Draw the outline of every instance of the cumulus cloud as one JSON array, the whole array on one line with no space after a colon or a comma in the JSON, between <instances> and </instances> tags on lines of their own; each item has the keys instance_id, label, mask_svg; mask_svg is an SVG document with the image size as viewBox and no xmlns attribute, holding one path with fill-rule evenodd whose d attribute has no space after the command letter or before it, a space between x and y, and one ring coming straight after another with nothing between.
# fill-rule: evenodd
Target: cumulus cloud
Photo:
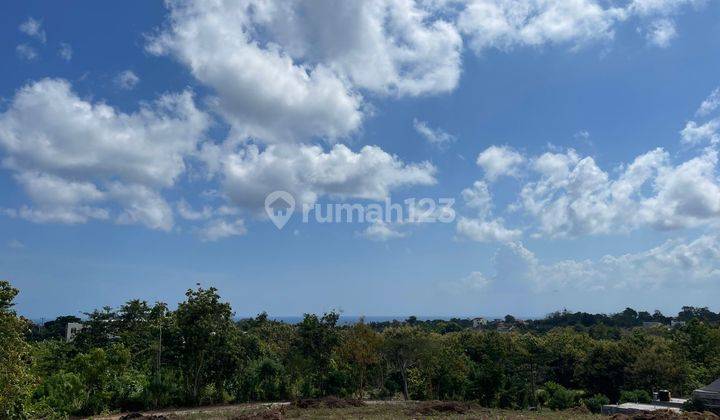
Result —
<instances>
[{"instance_id":1,"label":"cumulus cloud","mask_svg":"<svg viewBox=\"0 0 720 420\"><path fill-rule=\"evenodd\" d=\"M616 27L620 24L634 18L640 21L641 26L647 26L645 32L650 42L664 48L677 35L674 22L669 18L680 13L689 6L698 7L704 4L705 0L634 0L625 4L595 0L470 0L460 12L457 21L458 28L468 38L471 48L478 54L490 48L507 50L518 47L536 47L546 45L569 45L574 48L592 42L610 41L614 38Z\"/></svg>"},{"instance_id":2,"label":"cumulus cloud","mask_svg":"<svg viewBox=\"0 0 720 420\"><path fill-rule=\"evenodd\" d=\"M199 230L199 236L203 242L212 242L234 236L241 236L246 234L247 230L242 219L238 219L231 221L223 219L215 219L208 222L203 228Z\"/></svg>"},{"instance_id":3,"label":"cumulus cloud","mask_svg":"<svg viewBox=\"0 0 720 420\"><path fill-rule=\"evenodd\" d=\"M16 52L19 57L25 60L30 61L36 60L39 56L36 50L32 47L26 44L21 44L16 47Z\"/></svg>"},{"instance_id":4,"label":"cumulus cloud","mask_svg":"<svg viewBox=\"0 0 720 420\"><path fill-rule=\"evenodd\" d=\"M446 92L455 88L459 78L462 40L452 24L435 18L414 1L354 0L341 2L279 1L260 2L251 0L239 2L215 0L197 3L169 1L170 16L167 28L152 39L147 50L157 54L170 54L189 67L196 79L216 90L215 106L240 136L249 136L268 142L306 141L314 137L321 137L332 141L350 135L359 128L364 116L361 90L381 94L402 96Z\"/></svg>"},{"instance_id":5,"label":"cumulus cloud","mask_svg":"<svg viewBox=\"0 0 720 420\"><path fill-rule=\"evenodd\" d=\"M522 235L522 231L517 229L509 229L505 227L503 218L499 218L491 219L493 205L491 196L487 184L483 181L476 181L472 187L464 189L461 194L465 202L465 206L475 212L475 217L460 217L456 226L456 232L461 237L480 242L509 242L518 240Z\"/></svg>"},{"instance_id":6,"label":"cumulus cloud","mask_svg":"<svg viewBox=\"0 0 720 420\"><path fill-rule=\"evenodd\" d=\"M26 21L21 24L18 29L25 34L38 40L43 43L47 42L46 41L46 34L42 26L42 22L31 17L29 17Z\"/></svg>"},{"instance_id":7,"label":"cumulus cloud","mask_svg":"<svg viewBox=\"0 0 720 420\"><path fill-rule=\"evenodd\" d=\"M716 110L720 104L720 88L715 88L711 93L701 104L696 112L696 115L701 116L705 116Z\"/></svg>"},{"instance_id":8,"label":"cumulus cloud","mask_svg":"<svg viewBox=\"0 0 720 420\"><path fill-rule=\"evenodd\" d=\"M377 220L370 223L368 227L358 234L360 236L370 240L384 242L393 239L401 238L406 236L405 234L396 230L390 225L381 220Z\"/></svg>"},{"instance_id":9,"label":"cumulus cloud","mask_svg":"<svg viewBox=\"0 0 720 420\"><path fill-rule=\"evenodd\" d=\"M514 149L508 146L498 146L492 145L478 155L476 164L484 170L486 179L491 182L502 176L518 176L521 165L525 162L525 157Z\"/></svg>"},{"instance_id":10,"label":"cumulus cloud","mask_svg":"<svg viewBox=\"0 0 720 420\"><path fill-rule=\"evenodd\" d=\"M483 242L510 242L518 240L522 235L522 231L515 229L509 229L504 226L504 222L501 218L490 220L476 219L461 217L457 223L457 233L463 237L474 241Z\"/></svg>"},{"instance_id":11,"label":"cumulus cloud","mask_svg":"<svg viewBox=\"0 0 720 420\"><path fill-rule=\"evenodd\" d=\"M116 85L120 88L126 90L133 90L140 81L140 78L131 70L124 70L117 75L114 80Z\"/></svg>"},{"instance_id":12,"label":"cumulus cloud","mask_svg":"<svg viewBox=\"0 0 720 420\"><path fill-rule=\"evenodd\" d=\"M152 104L143 104L137 112L130 114L123 113L104 103L83 100L73 92L69 83L60 79L45 79L29 84L18 90L7 109L0 116L0 147L5 151L2 166L15 172L15 177L35 206L23 206L16 214L32 221L45 222L81 223L91 219L107 219L114 216L117 223L140 223L155 229L169 230L173 223L172 210L161 195L161 190L172 186L185 169L185 157L194 152L209 122L208 117L196 108L190 92L162 95Z\"/></svg>"},{"instance_id":13,"label":"cumulus cloud","mask_svg":"<svg viewBox=\"0 0 720 420\"><path fill-rule=\"evenodd\" d=\"M216 154L221 160L221 177L224 191L235 205L251 209L262 209L268 192L283 190L291 193L299 204L312 204L322 195L375 200L385 199L393 189L417 185L431 185L435 183L435 167L427 162L409 164L375 146L365 146L358 152L354 152L344 145L336 145L326 152L321 146L301 145L270 145L263 150L254 144L236 151Z\"/></svg>"},{"instance_id":14,"label":"cumulus cloud","mask_svg":"<svg viewBox=\"0 0 720 420\"><path fill-rule=\"evenodd\" d=\"M668 47L673 39L677 37L677 32L675 23L670 19L660 19L655 21L651 24L646 36L650 44L663 48Z\"/></svg>"},{"instance_id":15,"label":"cumulus cloud","mask_svg":"<svg viewBox=\"0 0 720 420\"><path fill-rule=\"evenodd\" d=\"M694 121L689 121L680 133L682 142L689 145L697 145L704 142L709 142L713 144L717 143L719 139L718 130L720 127L720 119L716 118L701 124L699 124Z\"/></svg>"},{"instance_id":16,"label":"cumulus cloud","mask_svg":"<svg viewBox=\"0 0 720 420\"><path fill-rule=\"evenodd\" d=\"M591 0L470 0L458 18L458 27L470 40L471 47L478 53L488 48L508 49L519 46L539 46L545 44L580 44L590 41L612 39L614 35L613 24L626 18L626 10L616 7L603 8L601 3Z\"/></svg>"},{"instance_id":17,"label":"cumulus cloud","mask_svg":"<svg viewBox=\"0 0 720 420\"><path fill-rule=\"evenodd\" d=\"M704 150L701 155L676 165L672 163L668 153L659 148L639 156L631 163L621 168L615 178L600 168L592 157L581 157L573 150L561 153L546 153L533 159L530 168L537 177L530 180L520 190L518 203L512 207L536 219L536 228L540 234L555 236L576 236L586 234L625 232L645 226L661 229L673 229L697 226L715 222L720 214L720 185L717 178L717 152L711 149Z\"/></svg>"},{"instance_id":18,"label":"cumulus cloud","mask_svg":"<svg viewBox=\"0 0 720 420\"><path fill-rule=\"evenodd\" d=\"M491 284L491 280L482 273L483 272L475 271L462 278L455 284L450 284L450 287L456 291L462 293L483 291Z\"/></svg>"},{"instance_id":19,"label":"cumulus cloud","mask_svg":"<svg viewBox=\"0 0 720 420\"><path fill-rule=\"evenodd\" d=\"M595 260L565 260L550 264L541 262L534 254L519 243L508 243L498 250L493 259L494 275L487 275L481 272L473 272L469 278L478 280L484 290L521 290L539 292L575 290L588 291L634 290L652 290L671 286L682 278L684 285L717 282L720 278L720 236L715 234L701 236L694 240L670 240L646 251L615 256L607 255ZM474 282L464 279L455 285L467 291L476 290Z\"/></svg>"},{"instance_id":20,"label":"cumulus cloud","mask_svg":"<svg viewBox=\"0 0 720 420\"><path fill-rule=\"evenodd\" d=\"M454 142L456 138L452 135L439 128L432 128L425 122L414 118L413 122L413 126L416 132L422 136L427 142L441 150L444 150L448 147L450 143Z\"/></svg>"}]
</instances>

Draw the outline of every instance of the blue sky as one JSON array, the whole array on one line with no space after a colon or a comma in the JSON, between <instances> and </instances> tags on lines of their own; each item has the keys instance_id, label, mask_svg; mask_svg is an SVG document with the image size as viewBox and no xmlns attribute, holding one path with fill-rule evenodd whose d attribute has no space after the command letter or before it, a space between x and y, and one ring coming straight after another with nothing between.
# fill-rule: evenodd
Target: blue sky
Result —
<instances>
[{"instance_id":1,"label":"blue sky","mask_svg":"<svg viewBox=\"0 0 720 420\"><path fill-rule=\"evenodd\" d=\"M17 311L34 318L76 313L138 297L175 303L196 283L217 287L240 316L266 311L277 316L338 309L349 315L541 315L560 308L609 312L629 306L675 312L683 305L717 306L720 272L720 183L717 159L720 51L720 4L695 0L574 1L502 0L440 1L372 1L324 5L319 2L125 2L121 4L20 2L3 5L0 86L0 275L21 289ZM406 198L453 198L456 218L452 223L305 224L297 215L280 231L263 215L263 198L274 190L288 190L299 204L403 202Z\"/></svg>"}]
</instances>

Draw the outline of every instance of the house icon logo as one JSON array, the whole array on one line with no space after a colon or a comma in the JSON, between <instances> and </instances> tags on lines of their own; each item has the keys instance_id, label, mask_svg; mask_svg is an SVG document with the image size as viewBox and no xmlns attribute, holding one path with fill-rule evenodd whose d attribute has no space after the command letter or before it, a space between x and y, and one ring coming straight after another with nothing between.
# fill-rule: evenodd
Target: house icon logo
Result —
<instances>
[{"instance_id":1,"label":"house icon logo","mask_svg":"<svg viewBox=\"0 0 720 420\"><path fill-rule=\"evenodd\" d=\"M285 191L275 191L269 194L268 194L265 200L265 209L268 216L278 229L282 229L292 216L295 208L295 201L292 195Z\"/></svg>"}]
</instances>

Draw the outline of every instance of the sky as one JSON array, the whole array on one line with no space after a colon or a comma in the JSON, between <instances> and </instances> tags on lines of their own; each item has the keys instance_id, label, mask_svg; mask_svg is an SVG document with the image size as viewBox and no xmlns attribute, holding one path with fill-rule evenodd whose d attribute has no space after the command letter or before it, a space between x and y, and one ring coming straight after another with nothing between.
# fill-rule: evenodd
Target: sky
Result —
<instances>
[{"instance_id":1,"label":"sky","mask_svg":"<svg viewBox=\"0 0 720 420\"><path fill-rule=\"evenodd\" d=\"M80 313L138 298L177 304L188 288L215 286L240 317L266 312L275 317L338 310L349 316L539 316L562 309L612 313L626 307L675 313L685 304L720 310L720 182L717 157L720 128L720 3L712 0L405 0L181 1L157 2L8 2L0 7L0 277L21 290L15 309L30 319ZM301 209L324 209L344 203L368 208L400 203L404 217L332 223L302 217ZM280 230L266 211L266 197L274 191L288 192L297 210Z\"/></svg>"}]
</instances>

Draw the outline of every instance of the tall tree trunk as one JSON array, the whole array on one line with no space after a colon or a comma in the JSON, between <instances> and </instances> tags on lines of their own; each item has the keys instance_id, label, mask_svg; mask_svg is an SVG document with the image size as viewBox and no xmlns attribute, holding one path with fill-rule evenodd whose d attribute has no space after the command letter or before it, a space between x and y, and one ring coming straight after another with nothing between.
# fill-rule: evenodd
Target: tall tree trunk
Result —
<instances>
[{"instance_id":1,"label":"tall tree trunk","mask_svg":"<svg viewBox=\"0 0 720 420\"><path fill-rule=\"evenodd\" d=\"M403 394L405 401L409 400L408 386L407 381L407 375L405 363L401 363L401 375L403 383Z\"/></svg>"}]
</instances>

